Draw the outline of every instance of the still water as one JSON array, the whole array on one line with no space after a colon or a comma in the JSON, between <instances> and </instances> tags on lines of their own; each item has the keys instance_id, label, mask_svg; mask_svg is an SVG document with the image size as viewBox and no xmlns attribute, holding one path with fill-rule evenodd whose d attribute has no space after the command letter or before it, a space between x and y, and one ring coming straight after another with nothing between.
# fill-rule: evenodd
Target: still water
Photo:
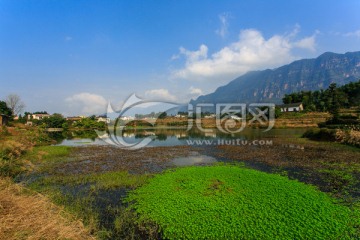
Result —
<instances>
[{"instance_id":1,"label":"still water","mask_svg":"<svg viewBox=\"0 0 360 240\"><path fill-rule=\"evenodd\" d=\"M151 143L147 146L167 146L190 145L213 145L217 143L225 143L231 141L236 141L240 142L245 141L263 140L277 138L291 138L300 136L307 130L302 128L286 129L273 129L264 133L264 129L253 129L249 128L235 134L226 134L216 129L208 129L208 132L203 132L196 130L187 131L184 129L135 129L123 131L121 138L127 143L136 143L146 138L151 138ZM105 141L98 137L94 131L73 131L69 132L63 132L53 133L53 138L57 141L56 145L67 146L103 145L108 145Z\"/></svg>"}]
</instances>

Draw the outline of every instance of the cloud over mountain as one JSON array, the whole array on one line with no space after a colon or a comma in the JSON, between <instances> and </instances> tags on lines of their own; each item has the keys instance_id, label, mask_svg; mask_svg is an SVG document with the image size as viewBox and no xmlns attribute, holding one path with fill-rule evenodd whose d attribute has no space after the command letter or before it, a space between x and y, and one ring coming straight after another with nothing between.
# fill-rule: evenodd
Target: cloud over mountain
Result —
<instances>
[{"instance_id":1,"label":"cloud over mountain","mask_svg":"<svg viewBox=\"0 0 360 240\"><path fill-rule=\"evenodd\" d=\"M180 49L180 55L186 59L183 67L172 71L172 77L175 78L200 81L203 80L210 80L217 81L224 78L228 79L245 73L251 70L276 67L296 59L292 52L295 49L299 49L315 51L316 45L316 34L302 38L296 38L301 28L297 25L292 32L281 35L274 35L270 38L266 39L261 32L255 29L245 29L240 32L238 41L232 43L215 52L210 55L207 45L201 44L198 50L192 51L182 47Z\"/></svg>"}]
</instances>

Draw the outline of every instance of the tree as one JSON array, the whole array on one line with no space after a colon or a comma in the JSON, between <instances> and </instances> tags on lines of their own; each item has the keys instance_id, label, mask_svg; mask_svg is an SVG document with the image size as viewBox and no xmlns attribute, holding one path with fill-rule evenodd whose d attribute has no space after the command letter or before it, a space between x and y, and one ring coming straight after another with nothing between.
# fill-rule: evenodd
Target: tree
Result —
<instances>
[{"instance_id":1,"label":"tree","mask_svg":"<svg viewBox=\"0 0 360 240\"><path fill-rule=\"evenodd\" d=\"M331 83L328 89L328 97L329 107L329 111L333 116L333 120L337 120L339 116L340 103L339 98L339 94L337 88L336 83Z\"/></svg>"},{"instance_id":2,"label":"tree","mask_svg":"<svg viewBox=\"0 0 360 240\"><path fill-rule=\"evenodd\" d=\"M28 117L29 116L24 114L24 115L23 117L20 113L19 115L18 122L26 124L25 123L27 122Z\"/></svg>"},{"instance_id":3,"label":"tree","mask_svg":"<svg viewBox=\"0 0 360 240\"><path fill-rule=\"evenodd\" d=\"M275 107L275 118L276 118L280 117L282 113L280 107Z\"/></svg>"},{"instance_id":4,"label":"tree","mask_svg":"<svg viewBox=\"0 0 360 240\"><path fill-rule=\"evenodd\" d=\"M7 106L11 109L13 117L14 116L16 115L20 112L25 108L25 104L24 104L19 96L15 94L11 94L7 96L6 101Z\"/></svg>"},{"instance_id":5,"label":"tree","mask_svg":"<svg viewBox=\"0 0 360 240\"><path fill-rule=\"evenodd\" d=\"M11 116L12 112L10 108L7 106L6 102L2 101L0 101L0 114L5 114L3 115Z\"/></svg>"},{"instance_id":6,"label":"tree","mask_svg":"<svg viewBox=\"0 0 360 240\"><path fill-rule=\"evenodd\" d=\"M167 117L167 113L166 112L162 112L158 117L160 119L165 119Z\"/></svg>"},{"instance_id":7,"label":"tree","mask_svg":"<svg viewBox=\"0 0 360 240\"><path fill-rule=\"evenodd\" d=\"M284 98L282 100L284 104L288 104L292 103L293 100L291 94L285 94Z\"/></svg>"},{"instance_id":8,"label":"tree","mask_svg":"<svg viewBox=\"0 0 360 240\"><path fill-rule=\"evenodd\" d=\"M40 121L44 123L45 123L46 127L51 128L62 128L63 123L66 121L62 115L57 113L55 113L49 117L44 118Z\"/></svg>"}]
</instances>

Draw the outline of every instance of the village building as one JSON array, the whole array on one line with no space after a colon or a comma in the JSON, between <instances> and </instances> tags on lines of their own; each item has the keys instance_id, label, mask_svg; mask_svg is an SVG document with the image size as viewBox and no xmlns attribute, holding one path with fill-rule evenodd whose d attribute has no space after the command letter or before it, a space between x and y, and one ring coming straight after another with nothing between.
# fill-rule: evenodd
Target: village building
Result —
<instances>
[{"instance_id":1,"label":"village building","mask_svg":"<svg viewBox=\"0 0 360 240\"><path fill-rule=\"evenodd\" d=\"M135 118L131 116L123 116L119 118L121 119L119 120L128 121L136 119Z\"/></svg>"},{"instance_id":2,"label":"village building","mask_svg":"<svg viewBox=\"0 0 360 240\"><path fill-rule=\"evenodd\" d=\"M7 124L9 120L9 116L8 116L4 114L0 114L0 126L4 126L7 125Z\"/></svg>"},{"instance_id":3,"label":"village building","mask_svg":"<svg viewBox=\"0 0 360 240\"><path fill-rule=\"evenodd\" d=\"M50 115L48 114L29 114L28 116L28 120L42 120L44 118L50 117Z\"/></svg>"},{"instance_id":4,"label":"village building","mask_svg":"<svg viewBox=\"0 0 360 240\"><path fill-rule=\"evenodd\" d=\"M205 119L209 119L216 118L216 114L211 114L209 115L205 115L204 117Z\"/></svg>"},{"instance_id":5,"label":"village building","mask_svg":"<svg viewBox=\"0 0 360 240\"><path fill-rule=\"evenodd\" d=\"M99 116L97 117L96 118L97 122L101 122L110 123L110 118L106 117Z\"/></svg>"},{"instance_id":6,"label":"village building","mask_svg":"<svg viewBox=\"0 0 360 240\"><path fill-rule=\"evenodd\" d=\"M84 118L86 117L84 116L75 116L71 117L67 117L66 120L69 121L79 121Z\"/></svg>"},{"instance_id":7,"label":"village building","mask_svg":"<svg viewBox=\"0 0 360 240\"><path fill-rule=\"evenodd\" d=\"M283 112L300 112L304 110L303 105L301 102L300 103L296 103L286 104L280 105L279 107L282 113Z\"/></svg>"},{"instance_id":8,"label":"village building","mask_svg":"<svg viewBox=\"0 0 360 240\"><path fill-rule=\"evenodd\" d=\"M236 115L231 115L231 119L236 120L242 120L242 118Z\"/></svg>"}]
</instances>

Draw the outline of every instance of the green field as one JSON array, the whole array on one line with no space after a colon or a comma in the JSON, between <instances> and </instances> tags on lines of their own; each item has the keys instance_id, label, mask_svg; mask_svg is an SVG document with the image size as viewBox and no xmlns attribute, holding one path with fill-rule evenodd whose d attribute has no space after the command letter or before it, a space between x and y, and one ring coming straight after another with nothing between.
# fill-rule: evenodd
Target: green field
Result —
<instances>
[{"instance_id":1,"label":"green field","mask_svg":"<svg viewBox=\"0 0 360 240\"><path fill-rule=\"evenodd\" d=\"M127 199L140 217L139 221L152 222L159 225L159 230L165 239L355 239L359 237L356 228L359 224L359 212L351 210L347 207L338 204L326 194L319 191L314 187L276 175L238 167L225 165L226 166L193 167L179 168L175 170L169 170L152 178L150 182L132 192Z\"/></svg>"}]
</instances>

